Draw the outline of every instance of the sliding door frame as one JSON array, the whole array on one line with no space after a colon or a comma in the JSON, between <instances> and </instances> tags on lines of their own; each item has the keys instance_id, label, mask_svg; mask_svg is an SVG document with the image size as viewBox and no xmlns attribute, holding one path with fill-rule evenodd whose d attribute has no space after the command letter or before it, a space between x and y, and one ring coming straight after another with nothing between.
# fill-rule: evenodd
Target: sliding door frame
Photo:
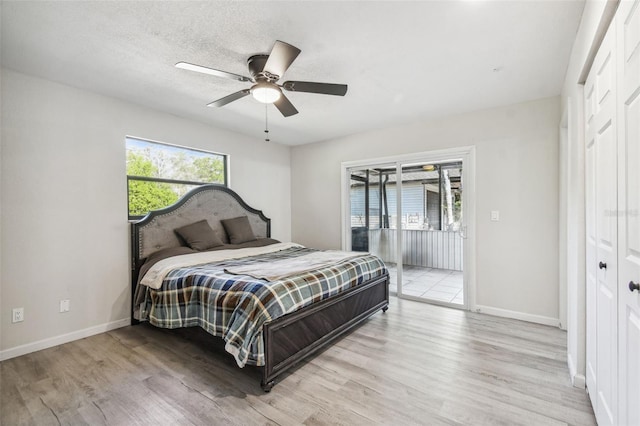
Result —
<instances>
[{"instance_id":1,"label":"sliding door frame","mask_svg":"<svg viewBox=\"0 0 640 426\"><path fill-rule=\"evenodd\" d=\"M397 175L401 176L403 165L409 163L440 163L452 160L463 160L462 176L464 196L463 209L463 232L465 236L465 241L463 245L464 255L463 271L465 284L464 299L464 307L469 310L476 310L476 231L475 168L475 146L465 146L455 148L384 157L342 162L341 167L341 224L342 246L343 250L351 250L350 195L350 170L356 168L363 168L380 165L395 166ZM424 300L402 295L402 262L399 262L398 273L398 289L397 296L400 298ZM402 260L402 232L398 232L396 246L397 255ZM402 185L399 178L396 187L398 204L397 208L401 209L401 195ZM396 228L401 229L401 215L396 215L398 222Z\"/></svg>"}]
</instances>

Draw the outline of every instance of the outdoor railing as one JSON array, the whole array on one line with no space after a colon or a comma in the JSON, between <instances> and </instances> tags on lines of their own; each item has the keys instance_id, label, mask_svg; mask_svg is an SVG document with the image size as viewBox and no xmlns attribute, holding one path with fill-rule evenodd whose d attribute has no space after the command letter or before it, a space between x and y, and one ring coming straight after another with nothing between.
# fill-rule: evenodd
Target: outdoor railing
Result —
<instances>
[{"instance_id":1,"label":"outdoor railing","mask_svg":"<svg viewBox=\"0 0 640 426\"><path fill-rule=\"evenodd\" d=\"M456 231L402 230L403 241L402 246L402 261L404 265L409 265L463 271L463 245L460 232ZM396 246L397 234L395 229L372 229L368 231L369 251L379 256L386 262L397 263L396 254Z\"/></svg>"}]
</instances>

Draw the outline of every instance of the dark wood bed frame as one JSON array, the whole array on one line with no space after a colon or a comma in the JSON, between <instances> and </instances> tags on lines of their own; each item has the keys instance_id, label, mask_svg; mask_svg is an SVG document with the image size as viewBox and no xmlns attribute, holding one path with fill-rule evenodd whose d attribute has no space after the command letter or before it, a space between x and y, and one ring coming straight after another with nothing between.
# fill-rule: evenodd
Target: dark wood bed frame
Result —
<instances>
[{"instance_id":1,"label":"dark wood bed frame","mask_svg":"<svg viewBox=\"0 0 640 426\"><path fill-rule=\"evenodd\" d=\"M277 377L314 353L326 347L379 310L387 311L389 301L389 275L385 274L323 301L276 319L265 324L263 330L265 357L261 387L268 393L274 385ZM172 230L205 218L225 241L226 236L221 230L220 220L246 215L257 238L270 236L270 220L262 212L247 205L238 194L226 187L218 185L203 185L192 190L174 205L150 213L142 219L131 224L132 284L132 326L140 322L134 318L134 296L140 268L148 255L158 250L182 245Z\"/></svg>"}]
</instances>

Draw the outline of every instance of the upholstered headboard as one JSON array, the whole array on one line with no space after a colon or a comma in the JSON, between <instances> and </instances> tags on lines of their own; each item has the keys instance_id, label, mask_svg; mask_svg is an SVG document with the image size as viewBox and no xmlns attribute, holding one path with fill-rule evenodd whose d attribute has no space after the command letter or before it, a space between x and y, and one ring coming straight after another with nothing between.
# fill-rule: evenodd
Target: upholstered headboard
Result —
<instances>
[{"instance_id":1,"label":"upholstered headboard","mask_svg":"<svg viewBox=\"0 0 640 426\"><path fill-rule=\"evenodd\" d=\"M161 210L153 211L139 221L132 224L132 254L134 266L151 254L162 249L181 246L181 242L175 233L174 229L205 219L223 242L228 243L228 238L220 221L246 215L256 238L270 237L270 221L262 212L247 205L238 194L226 187L212 184L199 186L188 193L175 204Z\"/></svg>"}]
</instances>

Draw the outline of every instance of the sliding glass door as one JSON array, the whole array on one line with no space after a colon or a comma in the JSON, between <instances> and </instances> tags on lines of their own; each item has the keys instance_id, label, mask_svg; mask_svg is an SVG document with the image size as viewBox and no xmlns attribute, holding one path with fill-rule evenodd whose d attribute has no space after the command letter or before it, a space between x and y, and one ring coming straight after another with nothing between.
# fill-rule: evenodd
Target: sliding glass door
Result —
<instances>
[{"instance_id":1,"label":"sliding glass door","mask_svg":"<svg viewBox=\"0 0 640 426\"><path fill-rule=\"evenodd\" d=\"M372 252L382 258L391 274L390 291L398 296L454 306L465 306L464 281L463 184L463 161L454 159L440 162L398 162L390 164L362 166L347 168L349 179L350 246L352 250Z\"/></svg>"}]
</instances>

